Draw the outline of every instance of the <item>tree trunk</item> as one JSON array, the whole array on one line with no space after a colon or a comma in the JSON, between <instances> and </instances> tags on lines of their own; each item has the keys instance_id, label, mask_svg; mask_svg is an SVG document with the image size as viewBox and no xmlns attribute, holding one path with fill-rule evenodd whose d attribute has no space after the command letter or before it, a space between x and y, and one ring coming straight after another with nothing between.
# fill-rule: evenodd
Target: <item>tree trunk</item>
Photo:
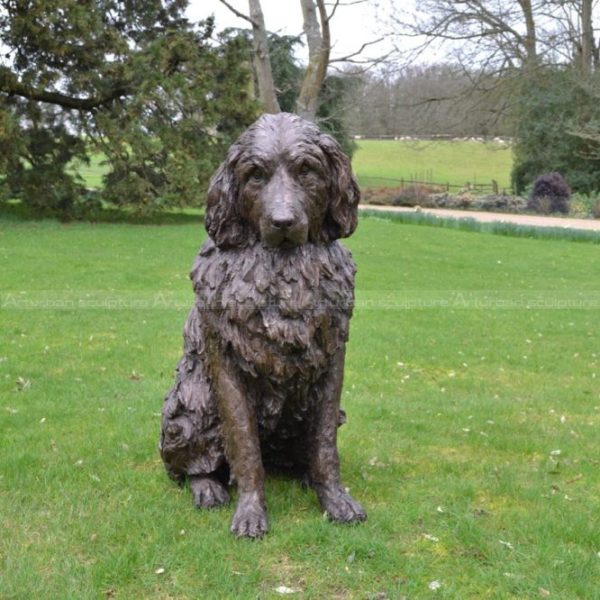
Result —
<instances>
[{"instance_id":1,"label":"tree trunk","mask_svg":"<svg viewBox=\"0 0 600 600\"><path fill-rule=\"evenodd\" d=\"M537 67L538 60L537 51L537 38L536 27L531 0L517 0L520 6L524 17L526 29L526 34L523 43L525 47L525 62L524 66L526 71L530 71Z\"/></svg>"},{"instance_id":2,"label":"tree trunk","mask_svg":"<svg viewBox=\"0 0 600 600\"><path fill-rule=\"evenodd\" d=\"M309 60L298 98L296 102L296 112L304 118L314 121L317 114L319 94L326 76L331 44L329 22L324 0L316 0L316 6L314 0L300 0L304 19L304 31L306 35L309 52ZM317 18L317 9L320 14Z\"/></svg>"},{"instance_id":3,"label":"tree trunk","mask_svg":"<svg viewBox=\"0 0 600 600\"><path fill-rule=\"evenodd\" d=\"M272 72L268 47L267 35L260 0L249 0L249 4L250 18L252 22L253 40L253 59L257 76L258 84L259 96L263 109L267 113L277 113L281 110L278 104Z\"/></svg>"},{"instance_id":4,"label":"tree trunk","mask_svg":"<svg viewBox=\"0 0 600 600\"><path fill-rule=\"evenodd\" d=\"M582 0L580 13L581 23L581 67L583 75L590 75L594 69L597 55L594 38L593 17L593 0Z\"/></svg>"}]
</instances>

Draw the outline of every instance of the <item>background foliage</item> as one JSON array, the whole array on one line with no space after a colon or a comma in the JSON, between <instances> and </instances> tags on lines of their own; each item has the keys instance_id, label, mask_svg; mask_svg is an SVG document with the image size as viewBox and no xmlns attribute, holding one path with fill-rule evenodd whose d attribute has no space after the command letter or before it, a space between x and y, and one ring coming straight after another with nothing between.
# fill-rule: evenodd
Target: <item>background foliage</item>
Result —
<instances>
[{"instance_id":1,"label":"background foliage","mask_svg":"<svg viewBox=\"0 0 600 600\"><path fill-rule=\"evenodd\" d=\"M42 213L57 213L65 217L91 206L81 179L68 168L73 159L88 163L91 153L102 151L109 167L101 199L117 204L127 204L143 210L200 202L209 177L229 144L256 115L258 108L252 97L245 48L235 40L215 36L212 20L193 25L182 16L187 2L176 0L141 2L46 0L34 4L8 1L0 3L0 41L8 50L0 66L0 171L6 174L1 190L2 196L20 199Z\"/></svg>"},{"instance_id":2,"label":"background foliage","mask_svg":"<svg viewBox=\"0 0 600 600\"><path fill-rule=\"evenodd\" d=\"M545 69L536 77L523 85L519 92L516 125L515 164L512 175L513 185L518 193L522 193L544 172L554 171L562 174L574 191L585 193L600 190L600 136L590 136L585 134L591 127L600 125L600 103L598 95L600 79L596 76L583 79L580 74L572 69Z\"/></svg>"}]
</instances>

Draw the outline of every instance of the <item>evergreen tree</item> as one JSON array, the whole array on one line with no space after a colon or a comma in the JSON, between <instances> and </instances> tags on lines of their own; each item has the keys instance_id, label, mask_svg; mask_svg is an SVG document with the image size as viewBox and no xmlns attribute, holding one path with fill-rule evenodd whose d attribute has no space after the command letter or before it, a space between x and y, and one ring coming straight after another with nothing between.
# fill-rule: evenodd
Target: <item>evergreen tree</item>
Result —
<instances>
[{"instance_id":1,"label":"evergreen tree","mask_svg":"<svg viewBox=\"0 0 600 600\"><path fill-rule=\"evenodd\" d=\"M517 193L523 193L541 175L549 171L561 173L573 191L588 193L600 190L600 136L588 135L592 131L598 131L600 120L600 103L597 96L595 81L599 77L584 77L572 68L545 68L524 85L517 98L514 164L512 175L513 185Z\"/></svg>"},{"instance_id":2,"label":"evergreen tree","mask_svg":"<svg viewBox=\"0 0 600 600\"><path fill-rule=\"evenodd\" d=\"M20 198L40 211L71 215L86 203L83 182L71 168L76 160L88 162L92 153L102 152L109 168L103 192L103 199L143 210L201 202L209 177L234 138L256 115L257 108L251 94L250 71L245 60L246 47L234 39L213 39L213 24L211 20L193 26L184 16L186 0L39 0L0 0L0 42L6 50L0 62L0 173L4 174L0 189L0 197Z\"/></svg>"}]
</instances>

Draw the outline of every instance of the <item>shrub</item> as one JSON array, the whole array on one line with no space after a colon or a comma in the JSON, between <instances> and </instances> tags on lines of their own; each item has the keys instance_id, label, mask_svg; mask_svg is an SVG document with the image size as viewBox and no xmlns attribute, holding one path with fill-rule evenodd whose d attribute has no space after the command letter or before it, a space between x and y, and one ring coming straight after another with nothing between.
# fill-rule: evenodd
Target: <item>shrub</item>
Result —
<instances>
[{"instance_id":1,"label":"shrub","mask_svg":"<svg viewBox=\"0 0 600 600\"><path fill-rule=\"evenodd\" d=\"M570 215L585 218L600 218L600 192L595 192L588 194L574 192L570 199Z\"/></svg>"},{"instance_id":2,"label":"shrub","mask_svg":"<svg viewBox=\"0 0 600 600\"><path fill-rule=\"evenodd\" d=\"M400 189L392 200L391 204L398 206L408 206L427 205L430 195L443 192L444 188L439 186L418 184L410 184Z\"/></svg>"},{"instance_id":3,"label":"shrub","mask_svg":"<svg viewBox=\"0 0 600 600\"><path fill-rule=\"evenodd\" d=\"M560 173L555 172L551 172L539 176L534 183L533 189L529 197L528 205L528 209L538 213L546 214L558 212L565 214L569 213L569 201L571 193L570 189L567 183Z\"/></svg>"},{"instance_id":4,"label":"shrub","mask_svg":"<svg viewBox=\"0 0 600 600\"><path fill-rule=\"evenodd\" d=\"M525 81L523 87L515 94L513 106L515 110L514 157L512 180L515 193L524 194L527 187L532 184L540 173L558 171L567 179L572 190L588 194L600 189L600 170L597 165L600 154L600 139L592 132L594 123L600 122L600 103L597 96L597 86L581 77L579 69L547 68L539 70Z\"/></svg>"}]
</instances>

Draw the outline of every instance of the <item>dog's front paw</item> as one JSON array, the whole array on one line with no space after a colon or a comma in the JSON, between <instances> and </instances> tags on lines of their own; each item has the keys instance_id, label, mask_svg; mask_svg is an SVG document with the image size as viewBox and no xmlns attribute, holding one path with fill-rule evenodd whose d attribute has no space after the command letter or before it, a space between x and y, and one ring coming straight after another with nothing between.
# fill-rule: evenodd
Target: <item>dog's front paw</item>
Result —
<instances>
[{"instance_id":1,"label":"dog's front paw","mask_svg":"<svg viewBox=\"0 0 600 600\"><path fill-rule=\"evenodd\" d=\"M190 477L190 487L192 494L194 505L199 508L213 508L229 503L229 495L223 485L214 479L207 477L196 477Z\"/></svg>"},{"instance_id":2,"label":"dog's front paw","mask_svg":"<svg viewBox=\"0 0 600 600\"><path fill-rule=\"evenodd\" d=\"M320 503L330 520L338 522L347 523L358 522L366 520L367 516L361 504L352 498L340 484L329 485L315 486Z\"/></svg>"},{"instance_id":3,"label":"dog's front paw","mask_svg":"<svg viewBox=\"0 0 600 600\"><path fill-rule=\"evenodd\" d=\"M266 512L264 502L257 493L242 493L239 498L235 513L233 517L230 529L232 533L238 537L260 538L267 532L268 528Z\"/></svg>"}]
</instances>

